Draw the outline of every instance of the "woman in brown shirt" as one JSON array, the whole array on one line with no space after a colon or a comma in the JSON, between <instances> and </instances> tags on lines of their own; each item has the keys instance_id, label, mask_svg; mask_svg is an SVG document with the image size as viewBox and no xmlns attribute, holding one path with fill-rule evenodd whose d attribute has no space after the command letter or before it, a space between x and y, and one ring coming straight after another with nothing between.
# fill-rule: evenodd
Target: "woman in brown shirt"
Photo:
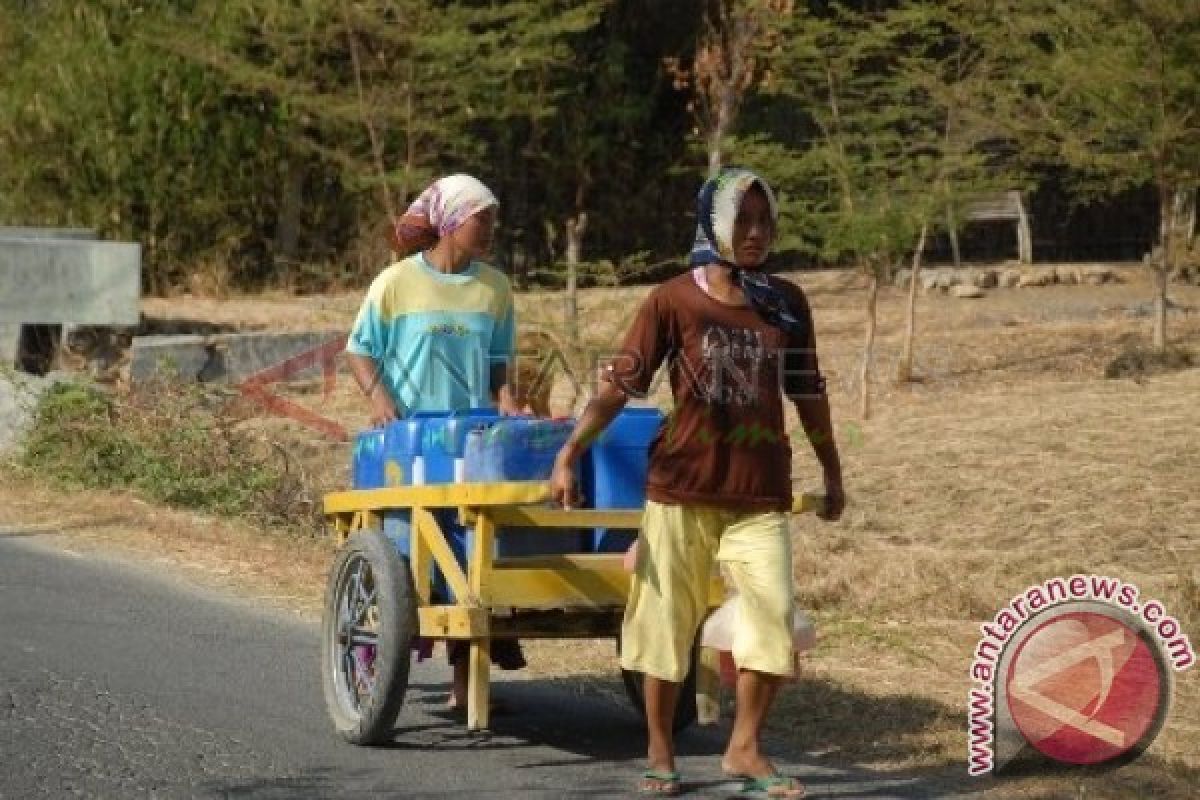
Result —
<instances>
[{"instance_id":1,"label":"woman in brown shirt","mask_svg":"<svg viewBox=\"0 0 1200 800\"><path fill-rule=\"evenodd\" d=\"M826 496L823 518L838 519L844 505L841 472L807 301L800 287L759 272L775 237L777 216L773 194L764 180L748 170L728 168L703 186L698 201L698 224L690 271L655 288L645 300L617 358L607 366L594 398L581 415L575 434L559 454L551 481L552 494L567 507L576 501L575 465L587 446L614 418L631 396L644 398L659 367L666 362L674 403L672 414L651 444L646 507L622 633L622 667L644 673L649 763L639 788L647 794L676 795L682 787L675 767L671 725L679 690L706 606L704 594L714 557L726 564L741 597L733 656L739 667L736 719L721 765L726 773L744 781L743 790L789 799L804 795L796 779L779 774L760 750L760 730L780 685L792 671L791 628L793 609L790 537L786 515L791 506L791 451L784 425L783 398L791 399L823 470Z\"/></svg>"}]
</instances>

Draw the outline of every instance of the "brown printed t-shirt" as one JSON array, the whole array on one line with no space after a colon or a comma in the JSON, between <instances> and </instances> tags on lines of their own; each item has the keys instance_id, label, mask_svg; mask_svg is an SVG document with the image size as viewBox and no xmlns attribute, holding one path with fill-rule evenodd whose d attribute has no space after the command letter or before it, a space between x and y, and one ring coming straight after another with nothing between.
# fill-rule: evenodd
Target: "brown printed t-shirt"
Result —
<instances>
[{"instance_id":1,"label":"brown printed t-shirt","mask_svg":"<svg viewBox=\"0 0 1200 800\"><path fill-rule=\"evenodd\" d=\"M816 391L818 370L810 310L803 292L792 283L772 277L770 282L785 293L792 313L809 323L806 336L791 336L763 321L750 306L729 306L708 295L687 272L656 287L645 300L618 354L604 376L630 395L645 396L659 367L666 361L675 408L651 444L646 494L649 499L662 503L700 505L739 510L786 510L792 506L791 451L785 428L782 396Z\"/></svg>"}]
</instances>

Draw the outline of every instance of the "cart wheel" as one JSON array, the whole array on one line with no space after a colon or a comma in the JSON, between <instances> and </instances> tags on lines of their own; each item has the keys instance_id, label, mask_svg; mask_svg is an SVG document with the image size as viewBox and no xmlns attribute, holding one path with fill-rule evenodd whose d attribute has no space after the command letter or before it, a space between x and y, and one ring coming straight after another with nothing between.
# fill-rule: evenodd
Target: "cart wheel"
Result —
<instances>
[{"instance_id":1,"label":"cart wheel","mask_svg":"<svg viewBox=\"0 0 1200 800\"><path fill-rule=\"evenodd\" d=\"M339 735L355 745L379 745L391 740L393 726L402 705L408 682L411 642L417 632L416 601L409 564L381 532L365 531L352 535L337 556L331 571L324 606L321 649L322 681L327 708Z\"/></svg>"},{"instance_id":2,"label":"cart wheel","mask_svg":"<svg viewBox=\"0 0 1200 800\"><path fill-rule=\"evenodd\" d=\"M699 650L695 646L692 651L691 666L681 685L672 727L674 732L679 733L697 721L696 684L697 666ZM644 687L644 673L622 669L621 674L623 684L632 703L644 720L645 714ZM617 650L619 655L621 642L619 635L617 641Z\"/></svg>"}]
</instances>

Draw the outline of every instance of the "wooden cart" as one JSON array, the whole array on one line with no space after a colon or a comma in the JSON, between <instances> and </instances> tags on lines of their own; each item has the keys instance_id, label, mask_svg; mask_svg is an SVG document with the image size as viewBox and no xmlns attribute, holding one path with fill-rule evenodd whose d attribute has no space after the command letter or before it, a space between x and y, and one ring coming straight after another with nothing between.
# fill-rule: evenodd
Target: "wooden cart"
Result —
<instances>
[{"instance_id":1,"label":"wooden cart","mask_svg":"<svg viewBox=\"0 0 1200 800\"><path fill-rule=\"evenodd\" d=\"M322 677L327 705L340 735L357 745L388 742L406 691L414 639L470 640L467 725L470 730L488 727L491 641L496 638L617 638L630 582L619 554L576 554L497 558L495 544L506 528L545 529L545 536L560 535L564 529L598 528L637 530L642 510L566 510L548 507L549 492L544 481L448 484L344 491L326 495L323 506L340 546L328 583L322 632ZM715 719L717 685L716 654L697 651L697 663L681 697L675 726ZM472 527L473 540L465 571L456 561L448 541L432 511L456 508L461 522ZM407 556L384 533L384 514L406 511L411 521ZM456 601L452 604L433 604L432 566L437 565ZM720 605L726 593L720 577L714 574L709 593L710 609ZM641 685L637 675L623 674L632 700L641 710ZM814 510L821 499L807 494L798 500L794 511Z\"/></svg>"}]
</instances>

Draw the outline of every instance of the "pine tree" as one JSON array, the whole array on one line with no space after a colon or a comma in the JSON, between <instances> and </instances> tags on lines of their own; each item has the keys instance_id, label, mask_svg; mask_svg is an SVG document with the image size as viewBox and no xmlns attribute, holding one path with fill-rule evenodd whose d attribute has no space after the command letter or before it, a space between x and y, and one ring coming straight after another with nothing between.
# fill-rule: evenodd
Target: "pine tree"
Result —
<instances>
[{"instance_id":1,"label":"pine tree","mask_svg":"<svg viewBox=\"0 0 1200 800\"><path fill-rule=\"evenodd\" d=\"M1026 146L1041 160L1065 165L1074 170L1076 190L1084 197L1115 194L1130 187L1153 186L1157 191L1160 212L1159 255L1149 261L1155 283L1154 347L1160 351L1166 348L1167 289L1186 235L1187 208L1200 183L1200 128L1194 120L1200 104L1200 4L1173 0L1094 0L1077 4L1042 2L1019 3L1019 22L1008 30L1009 47L1024 54L1030 67L1027 77L1028 99L1017 118L1022 121Z\"/></svg>"}]
</instances>

